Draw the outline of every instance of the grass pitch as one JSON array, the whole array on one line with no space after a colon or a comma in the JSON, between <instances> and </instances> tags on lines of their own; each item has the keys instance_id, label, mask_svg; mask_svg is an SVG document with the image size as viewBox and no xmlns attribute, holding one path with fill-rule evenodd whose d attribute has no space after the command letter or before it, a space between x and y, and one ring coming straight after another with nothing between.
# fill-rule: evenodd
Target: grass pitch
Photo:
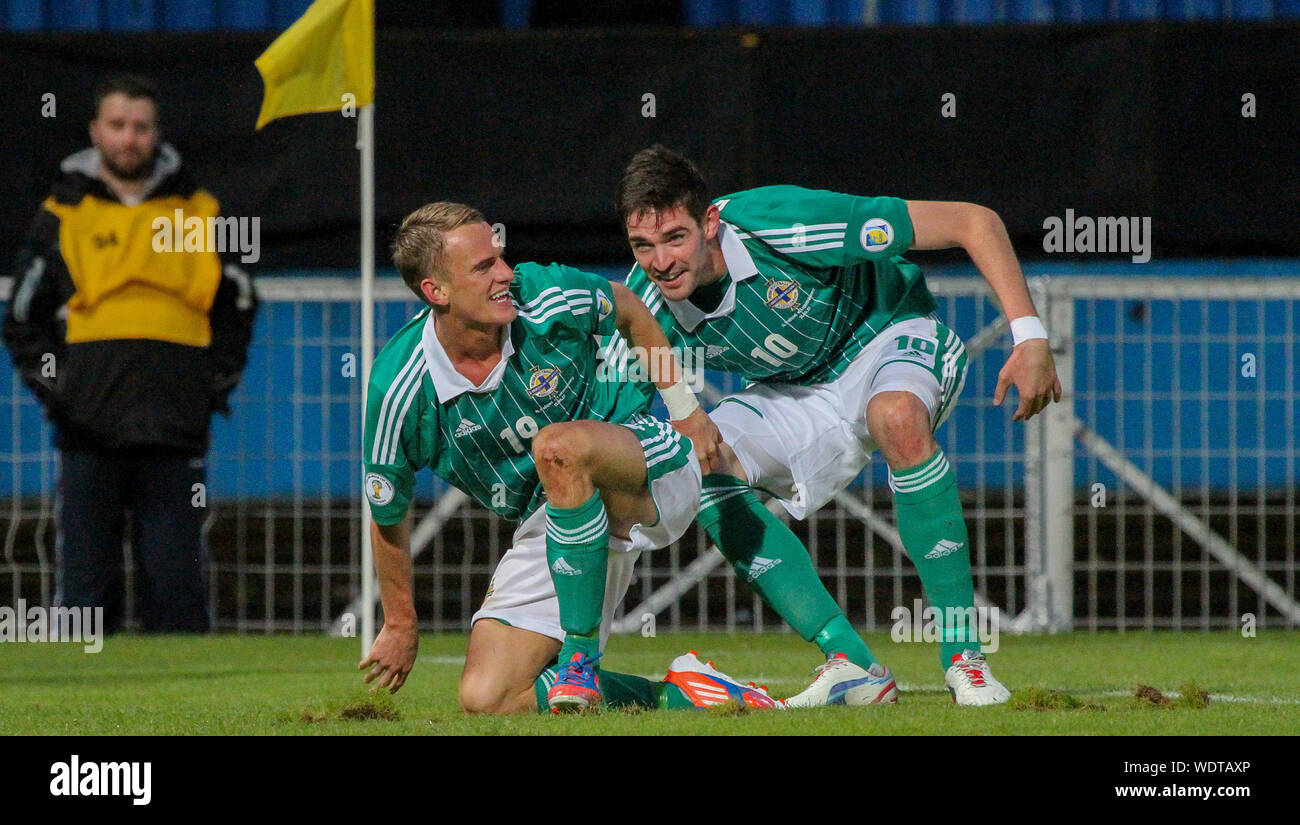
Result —
<instances>
[{"instance_id":1,"label":"grass pitch","mask_svg":"<svg viewBox=\"0 0 1300 825\"><path fill-rule=\"evenodd\" d=\"M1012 705L988 708L957 708L944 687L935 646L893 643L885 633L867 636L875 653L894 670L902 692L898 706L773 712L598 712L580 716L469 717L457 710L456 689L467 637L460 634L422 636L419 660L405 687L396 696L371 695L363 688L358 671L359 640L304 636L112 637L98 654L84 654L80 645L0 643L0 734L57 735L555 735L927 735L1239 735L1300 733L1300 682L1293 669L1300 632L1267 632L1247 639L1236 633L1141 633L1002 638L1002 648L989 658L998 677L1014 691ZM815 647L788 633L761 634L672 634L656 638L614 637L603 665L609 669L661 679L671 658L693 648L735 678L767 684L775 696L791 695L807 685L821 659Z\"/></svg>"}]
</instances>

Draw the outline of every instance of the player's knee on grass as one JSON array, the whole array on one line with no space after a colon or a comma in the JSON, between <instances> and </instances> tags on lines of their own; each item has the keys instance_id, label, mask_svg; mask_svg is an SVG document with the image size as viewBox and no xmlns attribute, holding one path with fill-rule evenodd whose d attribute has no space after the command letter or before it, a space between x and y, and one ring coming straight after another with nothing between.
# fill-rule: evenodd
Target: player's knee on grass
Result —
<instances>
[{"instance_id":1,"label":"player's knee on grass","mask_svg":"<svg viewBox=\"0 0 1300 825\"><path fill-rule=\"evenodd\" d=\"M872 398L868 405L866 413L868 430L873 441L878 444L888 464L895 469L915 466L933 455L937 446L930 429L930 413L924 403L912 393L903 391L882 392Z\"/></svg>"},{"instance_id":2,"label":"player's knee on grass","mask_svg":"<svg viewBox=\"0 0 1300 825\"><path fill-rule=\"evenodd\" d=\"M514 686L507 684L502 680L480 672L463 672L459 685L458 696L461 709L466 713L487 715L522 712L529 709L520 705L519 696L532 690L532 685Z\"/></svg>"}]
</instances>

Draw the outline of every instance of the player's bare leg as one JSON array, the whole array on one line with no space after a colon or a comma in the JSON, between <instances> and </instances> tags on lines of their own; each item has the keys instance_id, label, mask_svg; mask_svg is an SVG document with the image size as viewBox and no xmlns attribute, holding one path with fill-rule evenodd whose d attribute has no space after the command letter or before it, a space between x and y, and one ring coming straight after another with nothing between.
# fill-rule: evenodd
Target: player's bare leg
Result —
<instances>
[{"instance_id":1,"label":"player's bare leg","mask_svg":"<svg viewBox=\"0 0 1300 825\"><path fill-rule=\"evenodd\" d=\"M537 712L537 699L534 685L538 676L555 658L561 646L559 640L528 630L512 627L494 619L482 619L475 623L471 632L465 665L459 685L459 704L468 713L499 714Z\"/></svg>"},{"instance_id":2,"label":"player's bare leg","mask_svg":"<svg viewBox=\"0 0 1300 825\"><path fill-rule=\"evenodd\" d=\"M533 440L533 452L539 477L551 505L564 508L577 507L588 501L598 488L606 509L612 534L625 537L632 525L655 520L655 507L646 484L646 469L644 449L636 435L625 427L604 422L583 420L553 424L542 429Z\"/></svg>"},{"instance_id":3,"label":"player's bare leg","mask_svg":"<svg viewBox=\"0 0 1300 825\"><path fill-rule=\"evenodd\" d=\"M865 410L868 430L889 464L899 532L908 554L917 568L930 605L938 612L941 632L940 657L948 686L959 705L997 704L1008 700L1010 692L993 677L979 650L969 543L954 473L932 435L930 411L920 398L907 391L886 391L873 396Z\"/></svg>"},{"instance_id":4,"label":"player's bare leg","mask_svg":"<svg viewBox=\"0 0 1300 825\"><path fill-rule=\"evenodd\" d=\"M547 697L552 710L580 710L599 704L603 697L595 663L599 658L600 627L604 610L610 535L627 538L632 525L657 521L657 512L647 484L646 450L637 434L625 427L604 422L584 420L556 423L542 429L533 440L533 454L538 475L547 495L547 563L559 602L560 624L566 635L559 657L560 672Z\"/></svg>"},{"instance_id":5,"label":"player's bare leg","mask_svg":"<svg viewBox=\"0 0 1300 825\"><path fill-rule=\"evenodd\" d=\"M892 471L900 471L915 466L932 456L939 447L930 430L930 414L925 404L913 393L902 391L880 392L869 401L866 412L868 431L878 445Z\"/></svg>"}]
</instances>

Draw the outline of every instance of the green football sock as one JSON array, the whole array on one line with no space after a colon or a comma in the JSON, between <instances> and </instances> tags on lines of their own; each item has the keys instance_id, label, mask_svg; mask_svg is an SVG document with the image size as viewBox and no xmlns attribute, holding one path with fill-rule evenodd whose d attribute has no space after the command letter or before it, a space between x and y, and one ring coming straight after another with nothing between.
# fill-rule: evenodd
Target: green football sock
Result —
<instances>
[{"instance_id":1,"label":"green football sock","mask_svg":"<svg viewBox=\"0 0 1300 825\"><path fill-rule=\"evenodd\" d=\"M546 552L548 565L559 603L560 622L566 636L560 655L560 663L567 663L576 651L594 659L599 651L599 633L606 587L609 529L604 506L598 492L578 508L558 508L547 504Z\"/></svg>"},{"instance_id":2,"label":"green football sock","mask_svg":"<svg viewBox=\"0 0 1300 825\"><path fill-rule=\"evenodd\" d=\"M676 685L665 682L657 682L633 675L602 670L600 677L605 706L612 708L677 709L695 707ZM534 684L539 714L548 711L547 695L557 676L557 667L553 665L544 670L537 678Z\"/></svg>"},{"instance_id":3,"label":"green football sock","mask_svg":"<svg viewBox=\"0 0 1300 825\"><path fill-rule=\"evenodd\" d=\"M894 491L896 517L901 538L909 556L915 565L931 608L938 613L941 668L948 669L953 656L966 650L979 650L980 645L975 625L974 594L968 535L954 473L941 449L919 466L891 473L890 485Z\"/></svg>"},{"instance_id":4,"label":"green football sock","mask_svg":"<svg viewBox=\"0 0 1300 825\"><path fill-rule=\"evenodd\" d=\"M699 523L740 577L805 640L815 641L827 657L843 652L854 663L866 669L875 661L871 651L854 630L817 575L807 551L788 527L762 504L751 487L727 474L705 475Z\"/></svg>"},{"instance_id":5,"label":"green football sock","mask_svg":"<svg viewBox=\"0 0 1300 825\"><path fill-rule=\"evenodd\" d=\"M549 713L549 705L548 694L558 675L558 667L553 664L543 670L535 680L534 687L538 713Z\"/></svg>"},{"instance_id":6,"label":"green football sock","mask_svg":"<svg viewBox=\"0 0 1300 825\"><path fill-rule=\"evenodd\" d=\"M827 659L843 652L850 661L865 669L870 667L876 660L868 647L845 616L841 613L833 618L815 635L814 640Z\"/></svg>"}]
</instances>

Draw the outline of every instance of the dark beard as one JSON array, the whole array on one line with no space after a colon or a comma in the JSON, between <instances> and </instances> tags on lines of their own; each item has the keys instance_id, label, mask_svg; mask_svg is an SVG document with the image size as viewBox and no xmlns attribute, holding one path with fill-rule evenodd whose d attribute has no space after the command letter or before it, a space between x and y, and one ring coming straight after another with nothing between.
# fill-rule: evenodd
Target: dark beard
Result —
<instances>
[{"instance_id":1,"label":"dark beard","mask_svg":"<svg viewBox=\"0 0 1300 825\"><path fill-rule=\"evenodd\" d=\"M126 170L119 166L109 157L101 151L101 162L106 170L119 180L135 182L146 179L152 173L157 157L156 150L152 156L142 162L133 170Z\"/></svg>"}]
</instances>

